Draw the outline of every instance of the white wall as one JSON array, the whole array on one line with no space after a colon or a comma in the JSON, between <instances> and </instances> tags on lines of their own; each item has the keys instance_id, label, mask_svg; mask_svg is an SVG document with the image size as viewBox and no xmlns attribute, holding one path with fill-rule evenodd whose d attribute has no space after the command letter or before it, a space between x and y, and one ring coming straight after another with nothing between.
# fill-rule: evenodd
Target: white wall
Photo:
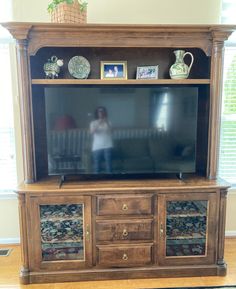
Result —
<instances>
[{"instance_id":1,"label":"white wall","mask_svg":"<svg viewBox=\"0 0 236 289\"><path fill-rule=\"evenodd\" d=\"M177 1L171 0L148 0L144 1L130 0L88 0L89 4L88 9L88 23L116 23L159 24L212 24L219 23L221 0L200 0L196 1L190 0L181 0ZM13 0L13 20L24 22L49 22L50 18L47 12L47 6L50 1L46 0L35 1L29 0ZM18 213L16 200L0 200L0 243L5 241L7 242L16 240L19 236ZM236 233L235 209L236 207L236 194L230 194L229 198L227 214L227 224L226 229ZM14 98L15 120L17 131L18 163L22 163L20 135L19 132L19 108L17 98L17 90L14 88ZM22 165L18 166L19 174L22 178Z\"/></svg>"}]
</instances>

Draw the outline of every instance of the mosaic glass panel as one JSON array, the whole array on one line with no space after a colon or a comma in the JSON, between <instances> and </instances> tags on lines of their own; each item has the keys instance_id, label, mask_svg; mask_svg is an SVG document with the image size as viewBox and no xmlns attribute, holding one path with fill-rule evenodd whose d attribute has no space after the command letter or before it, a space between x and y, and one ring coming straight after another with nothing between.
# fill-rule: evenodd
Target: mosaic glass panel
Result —
<instances>
[{"instance_id":1,"label":"mosaic glass panel","mask_svg":"<svg viewBox=\"0 0 236 289\"><path fill-rule=\"evenodd\" d=\"M61 205L41 205L40 208L41 234L42 256L43 261L64 260L84 260L84 238L83 219L84 215L83 208L84 208L83 204L65 204Z\"/></svg>"},{"instance_id":2,"label":"mosaic glass panel","mask_svg":"<svg viewBox=\"0 0 236 289\"><path fill-rule=\"evenodd\" d=\"M166 234L166 256L187 256L206 255L206 246L207 224L207 211L208 201L168 201L167 204Z\"/></svg>"}]
</instances>

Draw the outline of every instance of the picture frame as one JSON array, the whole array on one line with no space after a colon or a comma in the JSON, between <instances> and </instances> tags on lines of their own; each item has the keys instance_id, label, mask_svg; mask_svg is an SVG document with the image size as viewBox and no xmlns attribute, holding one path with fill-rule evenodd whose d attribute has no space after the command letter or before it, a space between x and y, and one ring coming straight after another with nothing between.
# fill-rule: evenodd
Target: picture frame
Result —
<instances>
[{"instance_id":1,"label":"picture frame","mask_svg":"<svg viewBox=\"0 0 236 289\"><path fill-rule=\"evenodd\" d=\"M101 79L112 80L123 80L127 79L127 61L101 61Z\"/></svg>"},{"instance_id":2,"label":"picture frame","mask_svg":"<svg viewBox=\"0 0 236 289\"><path fill-rule=\"evenodd\" d=\"M158 65L154 66L143 66L137 67L136 78L137 79L158 79Z\"/></svg>"}]
</instances>

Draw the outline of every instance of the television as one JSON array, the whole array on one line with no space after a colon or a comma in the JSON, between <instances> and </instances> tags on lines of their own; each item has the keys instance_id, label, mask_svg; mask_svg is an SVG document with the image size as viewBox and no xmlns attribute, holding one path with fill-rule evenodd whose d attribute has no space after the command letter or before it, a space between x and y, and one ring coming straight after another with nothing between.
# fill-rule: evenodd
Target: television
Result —
<instances>
[{"instance_id":1,"label":"television","mask_svg":"<svg viewBox=\"0 0 236 289\"><path fill-rule=\"evenodd\" d=\"M161 174L171 174L196 173L197 112L198 108L198 86L180 86L140 85L81 85L79 86L69 86L45 87L46 128L48 165L48 175L79 175L85 177L132 177L151 176ZM103 129L99 131L99 124L103 124Z\"/></svg>"}]
</instances>

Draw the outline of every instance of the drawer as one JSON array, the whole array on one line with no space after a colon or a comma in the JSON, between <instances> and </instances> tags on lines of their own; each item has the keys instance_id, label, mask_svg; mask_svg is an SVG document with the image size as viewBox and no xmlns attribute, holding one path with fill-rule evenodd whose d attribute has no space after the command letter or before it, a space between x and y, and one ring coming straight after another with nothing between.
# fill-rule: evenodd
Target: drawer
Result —
<instances>
[{"instance_id":1,"label":"drawer","mask_svg":"<svg viewBox=\"0 0 236 289\"><path fill-rule=\"evenodd\" d=\"M98 196L97 199L97 214L101 216L110 215L147 215L152 213L152 208L151 204L152 196L148 195L133 195L127 196Z\"/></svg>"},{"instance_id":2,"label":"drawer","mask_svg":"<svg viewBox=\"0 0 236 289\"><path fill-rule=\"evenodd\" d=\"M141 244L143 245L139 245L115 246L97 246L97 259L98 265L104 266L107 267L120 267L141 266L150 265L152 262L152 244Z\"/></svg>"},{"instance_id":3,"label":"drawer","mask_svg":"<svg viewBox=\"0 0 236 289\"><path fill-rule=\"evenodd\" d=\"M125 221L119 220L97 221L96 224L96 237L97 241L112 241L133 240L152 240L153 238L153 230L152 225L153 221L149 219L147 220L143 219L141 220L135 220Z\"/></svg>"}]
</instances>

